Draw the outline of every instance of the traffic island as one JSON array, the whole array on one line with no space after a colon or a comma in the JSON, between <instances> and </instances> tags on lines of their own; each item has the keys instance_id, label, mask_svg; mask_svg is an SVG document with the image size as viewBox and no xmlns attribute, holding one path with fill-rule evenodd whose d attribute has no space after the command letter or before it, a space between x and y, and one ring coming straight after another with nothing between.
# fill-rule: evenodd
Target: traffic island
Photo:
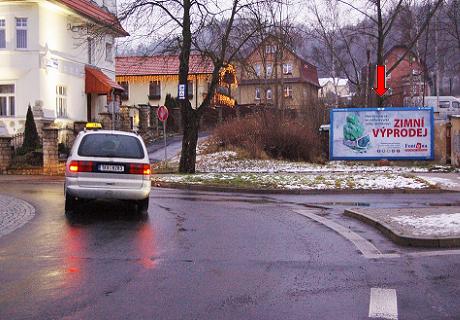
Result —
<instances>
[{"instance_id":1,"label":"traffic island","mask_svg":"<svg viewBox=\"0 0 460 320\"><path fill-rule=\"evenodd\" d=\"M357 219L375 227L397 244L405 246L445 248L460 247L460 207L450 206L442 207L406 208L399 209L385 208L381 209L355 208L348 209L344 211L344 215Z\"/></svg>"},{"instance_id":2,"label":"traffic island","mask_svg":"<svg viewBox=\"0 0 460 320\"><path fill-rule=\"evenodd\" d=\"M181 188L195 190L239 192L306 194L330 192L331 193L369 193L376 192L399 193L440 192L439 188L417 177L403 174L375 173L358 173L351 175L347 173L324 173L320 174L304 173L200 173L196 174L156 174L152 176L152 185L157 187L174 188Z\"/></svg>"}]
</instances>

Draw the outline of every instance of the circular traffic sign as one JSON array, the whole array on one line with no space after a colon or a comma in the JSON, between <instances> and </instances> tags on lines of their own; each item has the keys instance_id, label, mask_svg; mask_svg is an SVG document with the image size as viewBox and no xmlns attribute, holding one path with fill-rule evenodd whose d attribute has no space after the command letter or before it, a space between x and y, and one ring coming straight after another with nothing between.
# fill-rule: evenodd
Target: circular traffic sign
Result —
<instances>
[{"instance_id":1,"label":"circular traffic sign","mask_svg":"<svg viewBox=\"0 0 460 320\"><path fill-rule=\"evenodd\" d=\"M163 122L167 120L169 112L166 106L160 106L157 110L157 116L159 120Z\"/></svg>"}]
</instances>

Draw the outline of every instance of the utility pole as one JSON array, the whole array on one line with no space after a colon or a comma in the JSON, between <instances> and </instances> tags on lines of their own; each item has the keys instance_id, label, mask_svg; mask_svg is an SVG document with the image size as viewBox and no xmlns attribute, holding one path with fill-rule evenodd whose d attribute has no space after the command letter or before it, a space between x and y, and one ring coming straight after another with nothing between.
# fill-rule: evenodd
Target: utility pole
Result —
<instances>
[{"instance_id":1,"label":"utility pole","mask_svg":"<svg viewBox=\"0 0 460 320\"><path fill-rule=\"evenodd\" d=\"M370 75L371 71L370 58L370 51L369 47L366 51L367 59L367 78L365 92L365 98L366 106L369 107L369 99L370 83L370 79L371 79Z\"/></svg>"},{"instance_id":2,"label":"utility pole","mask_svg":"<svg viewBox=\"0 0 460 320\"><path fill-rule=\"evenodd\" d=\"M339 103L338 94L338 88L337 90L338 85L336 77L336 73L335 58L333 53L332 58L332 73L334 89L335 97L335 103L334 103L336 108L338 108ZM335 48L331 49L334 50L334 49Z\"/></svg>"},{"instance_id":3,"label":"utility pole","mask_svg":"<svg viewBox=\"0 0 460 320\"><path fill-rule=\"evenodd\" d=\"M438 15L439 14L435 13L435 55L436 75L436 109L439 110L439 92L440 94L439 86L440 82L439 61L438 39Z\"/></svg>"}]
</instances>

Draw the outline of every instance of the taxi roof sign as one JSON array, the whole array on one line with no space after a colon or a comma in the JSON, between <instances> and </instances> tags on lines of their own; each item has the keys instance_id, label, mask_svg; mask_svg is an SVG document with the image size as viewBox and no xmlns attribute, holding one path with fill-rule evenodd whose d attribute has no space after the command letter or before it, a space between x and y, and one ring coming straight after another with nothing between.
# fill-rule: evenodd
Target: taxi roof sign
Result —
<instances>
[{"instance_id":1,"label":"taxi roof sign","mask_svg":"<svg viewBox=\"0 0 460 320\"><path fill-rule=\"evenodd\" d=\"M97 122L89 122L85 125L85 129L102 129L102 124Z\"/></svg>"}]
</instances>

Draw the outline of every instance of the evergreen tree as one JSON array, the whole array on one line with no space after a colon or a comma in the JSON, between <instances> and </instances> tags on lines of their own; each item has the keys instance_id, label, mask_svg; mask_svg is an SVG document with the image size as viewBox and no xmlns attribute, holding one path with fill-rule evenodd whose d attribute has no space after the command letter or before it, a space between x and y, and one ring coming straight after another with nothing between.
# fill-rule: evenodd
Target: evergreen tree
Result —
<instances>
[{"instance_id":1,"label":"evergreen tree","mask_svg":"<svg viewBox=\"0 0 460 320\"><path fill-rule=\"evenodd\" d=\"M170 95L172 94L167 94L165 100L165 105L169 111L169 115L167 121L167 130L169 131L173 130L174 131L178 131L180 126L180 125L177 121L173 115L173 110L180 107L179 106L177 100Z\"/></svg>"},{"instance_id":2,"label":"evergreen tree","mask_svg":"<svg viewBox=\"0 0 460 320\"><path fill-rule=\"evenodd\" d=\"M176 99L171 96L171 94L167 94L165 100L165 106L169 109L167 110L172 110L174 108L178 107Z\"/></svg>"},{"instance_id":3,"label":"evergreen tree","mask_svg":"<svg viewBox=\"0 0 460 320\"><path fill-rule=\"evenodd\" d=\"M32 110L30 104L29 104L27 113L26 118L23 144L21 150L24 154L28 152L33 151L40 146L40 139L37 130Z\"/></svg>"}]
</instances>

